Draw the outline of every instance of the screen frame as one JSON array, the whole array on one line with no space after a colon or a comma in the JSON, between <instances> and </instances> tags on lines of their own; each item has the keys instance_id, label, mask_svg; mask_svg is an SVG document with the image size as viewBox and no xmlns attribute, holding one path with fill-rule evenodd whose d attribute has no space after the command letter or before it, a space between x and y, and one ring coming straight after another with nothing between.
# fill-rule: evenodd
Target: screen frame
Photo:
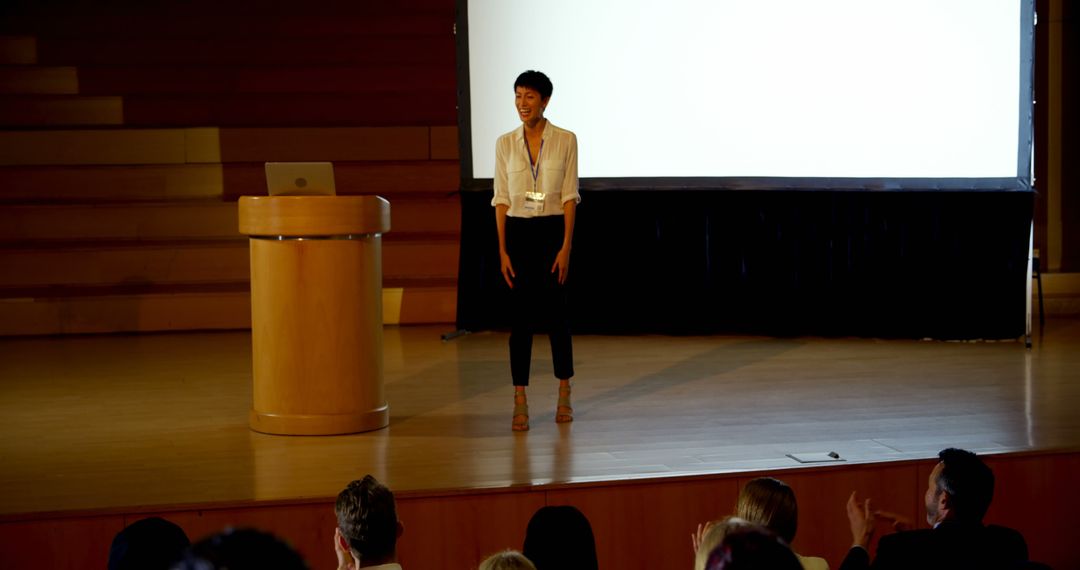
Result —
<instances>
[{"instance_id":1,"label":"screen frame","mask_svg":"<svg viewBox=\"0 0 1080 570\"><path fill-rule=\"evenodd\" d=\"M580 178L579 185L580 190L719 190L900 191L956 191L961 190L1034 192L1033 160L1034 88L1034 39L1036 18L1034 0L1020 0L1020 70L1020 90L1017 132L1017 160L1015 177L969 178L891 178L769 177L658 177ZM460 178L460 190L472 192L493 191L492 177L476 177L473 171L469 53L469 35L468 0L456 0L457 6L454 31L456 44Z\"/></svg>"}]
</instances>

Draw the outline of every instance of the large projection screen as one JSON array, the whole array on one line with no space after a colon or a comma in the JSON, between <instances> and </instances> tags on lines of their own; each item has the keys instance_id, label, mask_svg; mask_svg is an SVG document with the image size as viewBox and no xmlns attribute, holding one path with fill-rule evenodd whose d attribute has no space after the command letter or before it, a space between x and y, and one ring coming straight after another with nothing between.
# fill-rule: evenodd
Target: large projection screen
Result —
<instances>
[{"instance_id":1,"label":"large projection screen","mask_svg":"<svg viewBox=\"0 0 1080 570\"><path fill-rule=\"evenodd\" d=\"M649 0L546 0L540 3L515 0L459 0L458 33L460 121L463 190L489 190L494 170L495 138L521 125L513 105L513 81L522 70L537 69L550 75L555 89L546 115L551 122L578 134L580 183L584 189L689 188L724 189L918 189L1031 190L1033 0Z\"/></svg>"}]
</instances>

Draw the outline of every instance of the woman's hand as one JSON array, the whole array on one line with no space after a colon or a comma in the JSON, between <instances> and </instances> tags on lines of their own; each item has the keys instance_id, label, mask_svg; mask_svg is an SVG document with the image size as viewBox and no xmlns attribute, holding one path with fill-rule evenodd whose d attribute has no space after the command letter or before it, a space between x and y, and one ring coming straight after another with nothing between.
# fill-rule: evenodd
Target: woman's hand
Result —
<instances>
[{"instance_id":1,"label":"woman's hand","mask_svg":"<svg viewBox=\"0 0 1080 570\"><path fill-rule=\"evenodd\" d=\"M714 522L710 521L703 524L698 524L697 527L696 532L691 535L693 549L695 553L697 553L708 530L713 526Z\"/></svg>"},{"instance_id":2,"label":"woman's hand","mask_svg":"<svg viewBox=\"0 0 1080 570\"><path fill-rule=\"evenodd\" d=\"M500 253L500 260L501 272L506 282L511 289L513 288L513 278L516 278L509 255L505 253Z\"/></svg>"},{"instance_id":3,"label":"woman's hand","mask_svg":"<svg viewBox=\"0 0 1080 570\"><path fill-rule=\"evenodd\" d=\"M343 548L342 543L344 540L340 533L340 529L335 527L334 538L334 548L337 560L337 570L355 570L356 568L351 552Z\"/></svg>"},{"instance_id":4,"label":"woman's hand","mask_svg":"<svg viewBox=\"0 0 1080 570\"><path fill-rule=\"evenodd\" d=\"M565 283L567 277L570 257L570 249L563 247L558 253L552 267L551 272L554 273L558 270L558 282L560 285Z\"/></svg>"}]
</instances>

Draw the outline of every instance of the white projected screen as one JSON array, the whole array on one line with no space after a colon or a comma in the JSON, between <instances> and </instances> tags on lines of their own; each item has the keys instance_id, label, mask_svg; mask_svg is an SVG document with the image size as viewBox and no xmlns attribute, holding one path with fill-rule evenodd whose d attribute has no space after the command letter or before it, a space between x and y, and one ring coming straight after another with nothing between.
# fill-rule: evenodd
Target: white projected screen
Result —
<instances>
[{"instance_id":1,"label":"white projected screen","mask_svg":"<svg viewBox=\"0 0 1080 570\"><path fill-rule=\"evenodd\" d=\"M597 178L675 177L961 178L1005 178L1017 176L1021 93L1020 0L543 0L468 0L468 34L472 177L492 178L496 137L521 125L514 107L513 82L522 70L537 69L551 77L555 89L545 117L579 136L579 176Z\"/></svg>"}]
</instances>

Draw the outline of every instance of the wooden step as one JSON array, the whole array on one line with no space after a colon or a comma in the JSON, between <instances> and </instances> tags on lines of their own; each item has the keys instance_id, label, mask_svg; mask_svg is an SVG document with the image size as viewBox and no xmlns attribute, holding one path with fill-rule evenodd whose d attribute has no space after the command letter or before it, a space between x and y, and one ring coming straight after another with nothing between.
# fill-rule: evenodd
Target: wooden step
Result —
<instances>
[{"instance_id":1,"label":"wooden step","mask_svg":"<svg viewBox=\"0 0 1080 570\"><path fill-rule=\"evenodd\" d=\"M0 209L0 243L46 244L59 241L150 241L208 239L235 239L239 238L237 202L213 201L167 202L114 204L28 204L10 205ZM456 239L460 226L460 205L456 195L444 198L396 199L391 202L391 234L388 239L397 240L409 236L423 237L438 234Z\"/></svg>"},{"instance_id":2,"label":"wooden step","mask_svg":"<svg viewBox=\"0 0 1080 570\"><path fill-rule=\"evenodd\" d=\"M418 126L453 123L457 118L455 89L451 88L379 93L200 94L190 95L130 95L124 97L124 122L131 127L186 126L213 125L223 127L356 126Z\"/></svg>"},{"instance_id":3,"label":"wooden step","mask_svg":"<svg viewBox=\"0 0 1080 570\"><path fill-rule=\"evenodd\" d=\"M221 159L218 128L188 128L182 129L21 131L0 131L0 166L37 165L141 164L219 163Z\"/></svg>"},{"instance_id":4,"label":"wooden step","mask_svg":"<svg viewBox=\"0 0 1080 570\"><path fill-rule=\"evenodd\" d=\"M66 166L18 166L0 167L0 204L7 202L99 201L178 200L221 198L224 194L222 164L181 164L175 165Z\"/></svg>"},{"instance_id":5,"label":"wooden step","mask_svg":"<svg viewBox=\"0 0 1080 570\"><path fill-rule=\"evenodd\" d=\"M81 2L64 2L62 10L56 10L56 2L25 2L23 9L6 14L1 28L5 30L33 30L45 36L64 37L186 37L199 36L228 37L256 35L269 38L288 36L301 37L366 34L389 35L427 35L447 32L454 19L454 4L445 0L412 0L407 3L386 3L322 0L318 2L246 2L232 0L228 2L110 2L106 5Z\"/></svg>"},{"instance_id":6,"label":"wooden step","mask_svg":"<svg viewBox=\"0 0 1080 570\"><path fill-rule=\"evenodd\" d=\"M231 329L251 328L250 292L225 289L199 292L171 292L139 294L56 297L28 297L0 299L0 336L23 335L140 332L178 330Z\"/></svg>"},{"instance_id":7,"label":"wooden step","mask_svg":"<svg viewBox=\"0 0 1080 570\"><path fill-rule=\"evenodd\" d=\"M11 205L0 209L0 242L43 243L58 241L142 240L235 239L239 237L237 203L184 201L180 202L113 204Z\"/></svg>"},{"instance_id":8,"label":"wooden step","mask_svg":"<svg viewBox=\"0 0 1080 570\"><path fill-rule=\"evenodd\" d=\"M48 246L35 245L7 245L0 250L0 265L6 269L0 276L0 288L29 288L59 286L70 286L195 284L241 282L249 278L247 241L241 239L229 241L138 243L67 242Z\"/></svg>"},{"instance_id":9,"label":"wooden step","mask_svg":"<svg viewBox=\"0 0 1080 570\"><path fill-rule=\"evenodd\" d=\"M89 66L79 68L77 88L83 95L165 95L172 96L244 94L338 94L411 93L415 95L433 91L453 97L456 89L456 74L453 65L441 64L393 65L373 64L368 65L246 66ZM45 81L34 76L14 75L10 81L13 86L37 85L30 80ZM0 67L0 93L5 87L5 69ZM29 68L71 70L74 81L74 68Z\"/></svg>"},{"instance_id":10,"label":"wooden step","mask_svg":"<svg viewBox=\"0 0 1080 570\"><path fill-rule=\"evenodd\" d=\"M124 121L124 107L122 98L113 96L94 96L90 97L54 95L9 95L0 97L0 128L50 127L57 126L101 126L122 125Z\"/></svg>"},{"instance_id":11,"label":"wooden step","mask_svg":"<svg viewBox=\"0 0 1080 570\"><path fill-rule=\"evenodd\" d=\"M0 266L5 269L0 275L0 289L17 289L21 291L58 286L93 286L203 284L243 282L249 279L249 250L247 240L242 238L231 240L197 240L141 242L122 241L114 242L90 241L49 243L12 243L0 248ZM383 279L436 279L457 278L459 245L453 236L415 240L392 240L388 234L383 242Z\"/></svg>"},{"instance_id":12,"label":"wooden step","mask_svg":"<svg viewBox=\"0 0 1080 570\"><path fill-rule=\"evenodd\" d=\"M221 162L306 161L402 161L427 160L431 159L432 127L406 127L278 128L220 128Z\"/></svg>"},{"instance_id":13,"label":"wooden step","mask_svg":"<svg viewBox=\"0 0 1080 570\"><path fill-rule=\"evenodd\" d=\"M244 283L241 287L232 285L210 288L89 296L83 295L10 298L0 298L0 336L232 329L249 329L251 321L250 295ZM383 287L383 324L409 324L454 323L456 313L456 286L435 285L430 287Z\"/></svg>"},{"instance_id":14,"label":"wooden step","mask_svg":"<svg viewBox=\"0 0 1080 570\"><path fill-rule=\"evenodd\" d=\"M343 195L374 194L389 198L394 205L397 197L406 198L417 195L436 196L448 196L456 192L460 184L460 170L459 161L434 161L334 162L334 174L337 193ZM226 198L234 200L243 195L265 195L267 191L264 163L231 163L224 166L224 187Z\"/></svg>"},{"instance_id":15,"label":"wooden step","mask_svg":"<svg viewBox=\"0 0 1080 570\"><path fill-rule=\"evenodd\" d=\"M300 161L407 161L450 160L457 157L456 127L415 127L274 128L212 128L25 131L0 131L0 166L65 165L95 165L186 164L229 162Z\"/></svg>"},{"instance_id":16,"label":"wooden step","mask_svg":"<svg viewBox=\"0 0 1080 570\"><path fill-rule=\"evenodd\" d=\"M12 66L0 66L0 94L79 94L79 86L78 75L74 67L13 66ZM122 94L119 92L101 93L103 95Z\"/></svg>"},{"instance_id":17,"label":"wooden step","mask_svg":"<svg viewBox=\"0 0 1080 570\"><path fill-rule=\"evenodd\" d=\"M316 62L322 65L395 64L399 65L422 64L455 64L455 47L452 29L448 28L443 32L431 35L349 36L318 36L312 37L280 36L252 37L248 36L164 38L137 38L121 36L40 38L37 42L37 62L48 65L304 65Z\"/></svg>"},{"instance_id":18,"label":"wooden step","mask_svg":"<svg viewBox=\"0 0 1080 570\"><path fill-rule=\"evenodd\" d=\"M37 50L37 41L35 37L29 36L0 36L0 65L32 65L38 63Z\"/></svg>"}]
</instances>

